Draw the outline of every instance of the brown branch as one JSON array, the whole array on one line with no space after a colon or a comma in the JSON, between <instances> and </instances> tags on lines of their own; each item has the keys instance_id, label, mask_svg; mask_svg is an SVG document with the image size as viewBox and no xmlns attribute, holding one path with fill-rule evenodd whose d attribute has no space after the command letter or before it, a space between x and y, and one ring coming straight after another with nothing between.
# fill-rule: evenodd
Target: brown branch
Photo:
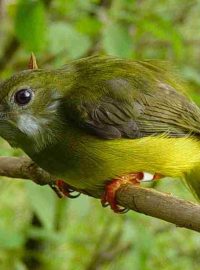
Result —
<instances>
[{"instance_id":1,"label":"brown branch","mask_svg":"<svg viewBox=\"0 0 200 270\"><path fill-rule=\"evenodd\" d=\"M174 224L179 227L187 228L195 231L200 232L200 205L183 200L175 197L171 195L159 192L153 189L142 188L127 184L120 187L120 188L117 192L117 202L121 205L125 207L140 213L161 219ZM15 178L30 179L36 183L42 185L48 184L52 181L53 177L46 172L40 168L32 161L29 158L25 157L18 158L14 157L0 157L0 175ZM99 194L94 194L88 191L88 195L95 197L99 197Z\"/></svg>"},{"instance_id":2,"label":"brown branch","mask_svg":"<svg viewBox=\"0 0 200 270\"><path fill-rule=\"evenodd\" d=\"M181 199L180 199L168 194L159 192L155 190L133 186L134 185L127 185L122 187L121 187L117 193L117 201L123 206L138 212L161 219L174 224L178 227L183 227L200 232L200 205Z\"/></svg>"},{"instance_id":3,"label":"brown branch","mask_svg":"<svg viewBox=\"0 0 200 270\"><path fill-rule=\"evenodd\" d=\"M27 157L0 157L0 176L4 176L12 178L29 179L40 185L44 185L49 183L52 181L52 177L46 172L36 165L32 160Z\"/></svg>"}]
</instances>

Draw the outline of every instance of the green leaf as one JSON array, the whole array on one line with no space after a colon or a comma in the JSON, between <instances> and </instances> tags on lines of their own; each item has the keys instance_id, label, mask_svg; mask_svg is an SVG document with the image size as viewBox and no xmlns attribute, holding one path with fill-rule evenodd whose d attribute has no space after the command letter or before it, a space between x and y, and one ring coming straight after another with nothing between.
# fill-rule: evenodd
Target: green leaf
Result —
<instances>
[{"instance_id":1,"label":"green leaf","mask_svg":"<svg viewBox=\"0 0 200 270\"><path fill-rule=\"evenodd\" d=\"M127 58L132 56L133 54L133 49L132 40L127 27L124 26L116 23L115 23L108 25L105 29L103 35L103 41L102 39L104 49L107 54Z\"/></svg>"},{"instance_id":2,"label":"green leaf","mask_svg":"<svg viewBox=\"0 0 200 270\"><path fill-rule=\"evenodd\" d=\"M200 85L200 80L199 71L194 68L190 66L186 66L182 68L182 74L183 74L185 79L194 83L198 85L199 87Z\"/></svg>"},{"instance_id":3,"label":"green leaf","mask_svg":"<svg viewBox=\"0 0 200 270\"><path fill-rule=\"evenodd\" d=\"M184 55L184 46L183 39L180 33L179 33L171 22L165 19L155 16L154 17L146 18L138 22L142 30L151 34L154 38L159 39L165 41L169 41L172 47L177 58L181 59Z\"/></svg>"},{"instance_id":4,"label":"green leaf","mask_svg":"<svg viewBox=\"0 0 200 270\"><path fill-rule=\"evenodd\" d=\"M91 42L89 38L85 35L81 33L78 32L72 25L63 23L62 22L58 22L52 24L49 29L49 41L48 48L51 54L57 54L61 52L67 52L69 58L73 59L74 58L78 58L84 55L90 47L91 46Z\"/></svg>"},{"instance_id":5,"label":"green leaf","mask_svg":"<svg viewBox=\"0 0 200 270\"><path fill-rule=\"evenodd\" d=\"M102 26L100 21L96 18L89 16L85 16L87 17L81 17L78 21L77 19L76 26L77 30L82 33L87 34L91 36L99 35L98 34Z\"/></svg>"},{"instance_id":6,"label":"green leaf","mask_svg":"<svg viewBox=\"0 0 200 270\"><path fill-rule=\"evenodd\" d=\"M13 231L14 230L7 230L9 229L3 230L1 228L0 233L0 245L1 249L16 249L22 247L22 246L24 243L24 237L21 233Z\"/></svg>"},{"instance_id":7,"label":"green leaf","mask_svg":"<svg viewBox=\"0 0 200 270\"><path fill-rule=\"evenodd\" d=\"M53 230L54 228L56 212L56 200L58 199L56 196L48 186L40 186L33 183L27 181L26 185L27 187L28 198L33 210L35 212L45 228L49 230Z\"/></svg>"},{"instance_id":8,"label":"green leaf","mask_svg":"<svg viewBox=\"0 0 200 270\"><path fill-rule=\"evenodd\" d=\"M54 8L56 8L59 12L59 14L63 14L64 16L68 15L71 16L75 16L79 17L80 14L87 12L91 12L93 9L93 2L95 3L96 0L66 0L58 0L54 1Z\"/></svg>"},{"instance_id":9,"label":"green leaf","mask_svg":"<svg viewBox=\"0 0 200 270\"><path fill-rule=\"evenodd\" d=\"M41 1L37 0L36 1L32 0L20 0L17 6L16 12L15 23L15 29L16 35L19 40L27 50L32 51L40 51L44 49L46 44L46 31L47 33L46 18L45 9Z\"/></svg>"}]
</instances>

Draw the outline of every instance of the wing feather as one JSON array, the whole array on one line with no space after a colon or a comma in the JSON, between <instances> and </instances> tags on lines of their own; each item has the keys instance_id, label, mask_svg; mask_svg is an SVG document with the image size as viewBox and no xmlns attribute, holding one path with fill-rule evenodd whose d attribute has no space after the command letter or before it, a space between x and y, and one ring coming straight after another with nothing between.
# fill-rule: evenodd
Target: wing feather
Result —
<instances>
[{"instance_id":1,"label":"wing feather","mask_svg":"<svg viewBox=\"0 0 200 270\"><path fill-rule=\"evenodd\" d=\"M133 139L153 135L166 134L171 137L181 137L191 135L200 135L200 109L181 92L182 87L177 86L178 84L168 78L170 76L164 75L167 71L163 69L163 77L162 75L162 67L156 68L153 62L127 62L127 64L122 60L113 60L109 59L109 64L105 68L98 58L83 68L86 75L88 69L88 73L91 77L87 78L87 82L83 81L83 85L79 85L82 78L76 80L77 84L74 88L74 93L71 94L71 98L68 104L68 109L73 115L73 124L75 124L89 133L104 139L129 138ZM126 66L130 72L126 75ZM104 79L104 67L106 76ZM142 73L145 77L140 78ZM95 80L99 82L98 86ZM81 88L83 92L79 92ZM117 72L120 71L120 76Z\"/></svg>"}]
</instances>

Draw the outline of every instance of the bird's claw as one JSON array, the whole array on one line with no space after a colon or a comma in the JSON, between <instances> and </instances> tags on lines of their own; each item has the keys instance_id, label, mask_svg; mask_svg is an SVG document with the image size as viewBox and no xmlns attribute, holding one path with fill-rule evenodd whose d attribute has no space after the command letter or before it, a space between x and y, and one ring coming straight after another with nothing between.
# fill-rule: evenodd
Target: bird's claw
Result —
<instances>
[{"instance_id":1,"label":"bird's claw","mask_svg":"<svg viewBox=\"0 0 200 270\"><path fill-rule=\"evenodd\" d=\"M73 199L79 197L81 193L74 190L66 183L62 180L56 180L56 181L51 183L50 185L49 183L50 186L58 196L59 198L66 197ZM76 193L77 194L72 194L72 193Z\"/></svg>"},{"instance_id":2,"label":"bird's claw","mask_svg":"<svg viewBox=\"0 0 200 270\"><path fill-rule=\"evenodd\" d=\"M139 186L141 182L152 181L158 180L159 179L163 177L162 175L157 173L153 174L151 174L143 172L140 172L136 173L131 173L118 178L108 182L105 188L105 191L101 199L101 203L103 207L105 207L110 206L112 210L116 213L124 213L128 212L129 209L125 208L122 207L117 204L116 197L116 192L122 184L124 184L131 183L131 184Z\"/></svg>"},{"instance_id":3,"label":"bird's claw","mask_svg":"<svg viewBox=\"0 0 200 270\"><path fill-rule=\"evenodd\" d=\"M109 204L109 202L105 202L103 197L101 200L102 207L104 207L104 208L109 206L110 204L111 209L116 213L122 214L127 212L130 210L127 208L119 206L117 203L110 202Z\"/></svg>"},{"instance_id":4,"label":"bird's claw","mask_svg":"<svg viewBox=\"0 0 200 270\"><path fill-rule=\"evenodd\" d=\"M114 179L116 180L113 180L106 185L105 191L101 199L101 203L103 207L106 207L110 205L111 209L116 213L121 213L119 214L125 213L129 211L129 209L122 207L118 205L115 197L117 189L118 189L121 184L119 179Z\"/></svg>"}]
</instances>

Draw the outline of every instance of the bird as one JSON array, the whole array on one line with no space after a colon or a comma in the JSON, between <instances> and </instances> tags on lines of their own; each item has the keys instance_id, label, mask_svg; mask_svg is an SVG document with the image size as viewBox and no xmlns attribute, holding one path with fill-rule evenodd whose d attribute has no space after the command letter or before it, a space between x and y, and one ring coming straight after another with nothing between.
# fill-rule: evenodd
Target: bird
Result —
<instances>
[{"instance_id":1,"label":"bird","mask_svg":"<svg viewBox=\"0 0 200 270\"><path fill-rule=\"evenodd\" d=\"M109 205L114 212L120 213L126 210L117 204L116 193L119 187L126 182L136 185L146 181L154 181L166 177L179 178L186 181L196 196L200 198L200 109L188 96L185 85L168 62L156 60L134 60L122 59L110 56L97 55L75 60L58 69L39 69L35 57L32 53L28 69L24 70L13 75L0 83L0 135L13 147L21 148L35 163L55 177L52 187L57 188L59 192L69 197L74 197L71 193L73 189L94 191L101 190L103 207Z\"/></svg>"}]
</instances>

